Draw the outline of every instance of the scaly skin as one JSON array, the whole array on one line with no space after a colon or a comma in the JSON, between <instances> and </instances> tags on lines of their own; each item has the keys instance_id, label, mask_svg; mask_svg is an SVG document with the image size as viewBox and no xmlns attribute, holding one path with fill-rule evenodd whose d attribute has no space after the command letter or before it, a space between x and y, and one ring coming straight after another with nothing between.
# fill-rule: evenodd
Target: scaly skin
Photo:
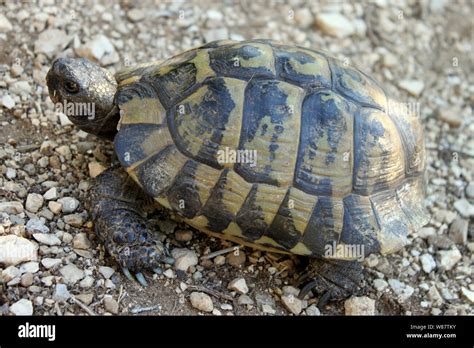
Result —
<instances>
[{"instance_id":1,"label":"scaly skin","mask_svg":"<svg viewBox=\"0 0 474 348\"><path fill-rule=\"evenodd\" d=\"M362 272L363 268L360 262L356 261L330 260L325 260L316 258L310 260L308 267L299 279L299 284L306 283L300 290L299 298L302 299L309 291L313 291L321 295L320 296L318 307L323 307L330 300L340 300L349 297L358 289L363 277Z\"/></svg>"},{"instance_id":2,"label":"scaly skin","mask_svg":"<svg viewBox=\"0 0 474 348\"><path fill-rule=\"evenodd\" d=\"M126 276L132 279L130 271L137 272L136 277L139 282L146 286L141 270L149 270L160 272L160 266L164 263L172 263L173 259L169 257L168 251L159 240L159 234L151 228L145 216L143 209L150 200L133 181L122 167L113 167L100 174L96 179L90 193L90 205L95 226L95 232L104 245L107 251L122 267Z\"/></svg>"}]
</instances>

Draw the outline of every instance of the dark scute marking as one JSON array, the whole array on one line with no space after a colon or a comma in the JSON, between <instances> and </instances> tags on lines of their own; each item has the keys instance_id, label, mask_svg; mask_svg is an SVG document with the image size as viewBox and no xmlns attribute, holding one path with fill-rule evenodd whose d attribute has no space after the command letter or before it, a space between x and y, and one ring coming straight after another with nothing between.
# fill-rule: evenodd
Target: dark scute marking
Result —
<instances>
[{"instance_id":1,"label":"dark scute marking","mask_svg":"<svg viewBox=\"0 0 474 348\"><path fill-rule=\"evenodd\" d=\"M344 103L344 110L340 110L333 98L326 101L322 100L326 95L330 95L331 92L319 92L307 95L303 101L300 139L296 164L295 169L295 186L307 193L328 196L332 194L332 180L329 178L322 178L316 182L312 182L311 169L304 162L304 155L305 149L310 149L309 158L313 160L315 156L323 156L318 151L317 142L326 135L331 150L326 154L325 163L328 164L334 162L341 139L346 136L347 126L343 113L344 112L354 113L353 107L347 103Z\"/></svg>"},{"instance_id":2,"label":"dark scute marking","mask_svg":"<svg viewBox=\"0 0 474 348\"><path fill-rule=\"evenodd\" d=\"M223 133L228 122L230 114L236 106L229 91L226 86L224 78L210 78L202 85L207 85L208 89L201 103L197 104L191 104L184 102L169 109L167 116L169 130L176 145L181 152L187 156L217 169L223 169L217 160L217 152L223 137ZM200 120L199 126L192 130L195 136L202 139L202 144L196 157L190 153L187 148L188 139L181 137L178 131L183 121L180 111L180 104L184 107L184 111L186 115L190 114L194 117ZM210 139L205 138L204 134L210 131L212 132ZM193 88L193 92L197 90Z\"/></svg>"},{"instance_id":3,"label":"dark scute marking","mask_svg":"<svg viewBox=\"0 0 474 348\"><path fill-rule=\"evenodd\" d=\"M203 102L198 105L194 110L190 111L197 117L201 117L204 123L214 128L210 139L204 139L203 145L201 147L197 156L199 159L203 159L213 161L216 167L220 167L220 166L217 160L217 151L219 150L223 136L223 132L226 128L231 113L236 106L232 96L226 86L224 78L215 78L217 79L212 79L207 82L208 92ZM201 130L196 129L196 133Z\"/></svg>"},{"instance_id":4,"label":"dark scute marking","mask_svg":"<svg viewBox=\"0 0 474 348\"><path fill-rule=\"evenodd\" d=\"M195 175L198 163L192 160L188 160L182 169L175 178L173 183L166 193L166 195L172 208L187 218L194 218L202 206L198 190L196 186Z\"/></svg>"},{"instance_id":5,"label":"dark scute marking","mask_svg":"<svg viewBox=\"0 0 474 348\"><path fill-rule=\"evenodd\" d=\"M343 244L354 246L363 245L364 256L381 251L380 250L380 245L376 236L377 232L376 227L371 224L368 220L370 218L376 221L373 212L371 203L368 201L369 205L366 207L369 209L369 213L362 209L361 206L360 196L356 195L349 195L343 199L344 207L343 229L341 235L340 242L345 243Z\"/></svg>"},{"instance_id":6,"label":"dark scute marking","mask_svg":"<svg viewBox=\"0 0 474 348\"><path fill-rule=\"evenodd\" d=\"M275 49L276 66L275 67L277 75L284 79L305 87L316 88L331 88L331 81L329 81L323 76L317 74L317 71L310 75L300 73L295 70L290 63L290 60L294 60L301 64L315 63L315 59L303 51L291 52L281 49Z\"/></svg>"},{"instance_id":7,"label":"dark scute marking","mask_svg":"<svg viewBox=\"0 0 474 348\"><path fill-rule=\"evenodd\" d=\"M355 82L360 84L361 88L374 89L378 90L382 93L384 93L383 89L379 86L377 82L361 71L353 67L346 68L342 66L343 63L333 59L328 59L333 76L334 88L340 93L346 97L358 103L362 106L366 106L376 108L383 111L385 110L384 106L380 104L368 95L360 93L359 88L353 88L344 81L344 76L349 77Z\"/></svg>"},{"instance_id":8,"label":"dark scute marking","mask_svg":"<svg viewBox=\"0 0 474 348\"><path fill-rule=\"evenodd\" d=\"M284 247L288 250L292 248L298 243L301 238L301 234L296 230L293 219L291 210L288 206L290 189L288 190L284 199L280 206L278 211L267 232L266 231L266 235L271 238Z\"/></svg>"},{"instance_id":9,"label":"dark scute marking","mask_svg":"<svg viewBox=\"0 0 474 348\"><path fill-rule=\"evenodd\" d=\"M400 135L405 156L405 172L407 177L413 177L419 175L422 170L422 166L420 164L420 160L419 156L421 156L423 151L418 142L418 137L421 137L420 130L414 129L412 123L408 122L404 117L395 115L390 115L390 118L396 126L399 135ZM411 115L408 117L416 117L415 115ZM417 126L421 128L420 124Z\"/></svg>"},{"instance_id":10,"label":"dark scute marking","mask_svg":"<svg viewBox=\"0 0 474 348\"><path fill-rule=\"evenodd\" d=\"M137 81L139 82L132 83L119 88L115 98L115 104L120 106L135 98L143 99L146 98L156 98L156 94L155 90L152 85L146 82L142 81Z\"/></svg>"},{"instance_id":11,"label":"dark scute marking","mask_svg":"<svg viewBox=\"0 0 474 348\"><path fill-rule=\"evenodd\" d=\"M142 150L141 143L142 141L153 132L159 129L161 125L149 124L123 124L116 136L114 140L115 151L122 166L127 167L145 158L149 155Z\"/></svg>"},{"instance_id":12,"label":"dark scute marking","mask_svg":"<svg viewBox=\"0 0 474 348\"><path fill-rule=\"evenodd\" d=\"M170 145L151 157L145 162L140 165L136 170L136 174L140 183L148 195L152 197L158 197L170 186L174 178L172 178L165 171L161 170L161 164L165 162L175 148L174 145Z\"/></svg>"},{"instance_id":13,"label":"dark scute marking","mask_svg":"<svg viewBox=\"0 0 474 348\"><path fill-rule=\"evenodd\" d=\"M261 207L256 204L256 196L258 185L254 184L251 189L236 217L236 223L238 224L242 231L243 236L251 240L257 240L263 236L268 227L264 220L264 214Z\"/></svg>"},{"instance_id":14,"label":"dark scute marking","mask_svg":"<svg viewBox=\"0 0 474 348\"><path fill-rule=\"evenodd\" d=\"M210 62L211 68L218 74L242 79L243 78L249 79L253 77L274 77L273 72L266 67L245 67L238 63L242 60L248 60L259 56L263 53L258 48L251 45L244 45L241 47L225 46L217 48L209 52Z\"/></svg>"},{"instance_id":15,"label":"dark scute marking","mask_svg":"<svg viewBox=\"0 0 474 348\"><path fill-rule=\"evenodd\" d=\"M361 168L368 170L370 165L369 160L367 156L374 147L378 146L379 140L384 136L385 132L383 124L377 119L368 120L366 112L361 111L355 114L354 121L354 157L353 180L353 190L355 194L366 195L370 194L367 180L363 181L357 179L357 175L359 172L361 177L366 178L368 173L362 173ZM376 181L373 188L374 192L379 192L390 188L389 183L385 181L384 177L382 177ZM387 158L384 158L382 162L382 166L388 166Z\"/></svg>"},{"instance_id":16,"label":"dark scute marking","mask_svg":"<svg viewBox=\"0 0 474 348\"><path fill-rule=\"evenodd\" d=\"M201 214L205 216L208 220L207 228L214 232L221 232L228 227L229 223L234 220L234 215L230 212L226 210L224 205L222 201L223 199L223 193L227 180L227 176L229 172L229 169L225 169L221 174L217 182L213 188L207 201L202 209Z\"/></svg>"},{"instance_id":17,"label":"dark scute marking","mask_svg":"<svg viewBox=\"0 0 474 348\"><path fill-rule=\"evenodd\" d=\"M196 77L197 71L196 66L192 63L183 63L177 65L175 68L164 74L158 73L160 74L144 77L143 79L153 86L161 102L164 106L167 109L173 105L174 103L182 98L186 91L196 84Z\"/></svg>"},{"instance_id":18,"label":"dark scute marking","mask_svg":"<svg viewBox=\"0 0 474 348\"><path fill-rule=\"evenodd\" d=\"M333 242L337 242L339 238L339 234L334 229L333 204L330 197L323 197L319 197L318 201L313 211L303 236L303 242L312 252L316 256L324 256L326 245L332 245Z\"/></svg>"},{"instance_id":19,"label":"dark scute marking","mask_svg":"<svg viewBox=\"0 0 474 348\"><path fill-rule=\"evenodd\" d=\"M279 81L273 80L267 80L253 79L246 87L241 134L239 144L239 150L255 150L248 147L247 143L252 141L254 138L262 135L268 131L273 131L270 143L268 149L268 154L271 160L275 158L275 153L278 149L278 135L284 131L284 124L286 119L292 116L287 104L288 95L278 86ZM236 163L234 167L235 171L247 181L253 183L265 183L279 186L278 182L269 175L272 170L271 166L266 166L262 172L258 172L248 163ZM263 123L260 135L257 132L264 117L270 117L271 125ZM257 152L257 158L262 154Z\"/></svg>"}]
</instances>

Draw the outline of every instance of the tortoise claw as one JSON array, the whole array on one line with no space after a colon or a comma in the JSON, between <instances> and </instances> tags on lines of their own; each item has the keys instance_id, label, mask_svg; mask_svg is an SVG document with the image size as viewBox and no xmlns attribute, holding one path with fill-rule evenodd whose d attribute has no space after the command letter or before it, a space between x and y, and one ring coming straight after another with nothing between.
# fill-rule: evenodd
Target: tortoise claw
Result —
<instances>
[{"instance_id":1,"label":"tortoise claw","mask_svg":"<svg viewBox=\"0 0 474 348\"><path fill-rule=\"evenodd\" d=\"M331 295L330 291L326 291L319 299L317 305L317 307L321 310L323 309L326 304L327 304L331 297Z\"/></svg>"},{"instance_id":2,"label":"tortoise claw","mask_svg":"<svg viewBox=\"0 0 474 348\"><path fill-rule=\"evenodd\" d=\"M136 273L135 275L137 280L143 287L147 287L148 285L148 284L143 274L141 273Z\"/></svg>"},{"instance_id":3,"label":"tortoise claw","mask_svg":"<svg viewBox=\"0 0 474 348\"><path fill-rule=\"evenodd\" d=\"M312 289L316 287L318 283L317 280L313 280L308 283L301 288L299 293L298 296L298 297L301 301Z\"/></svg>"},{"instance_id":4,"label":"tortoise claw","mask_svg":"<svg viewBox=\"0 0 474 348\"><path fill-rule=\"evenodd\" d=\"M122 270L127 279L131 280L129 281L134 281L134 279L129 270L129 269L124 267L123 269L122 267Z\"/></svg>"}]
</instances>

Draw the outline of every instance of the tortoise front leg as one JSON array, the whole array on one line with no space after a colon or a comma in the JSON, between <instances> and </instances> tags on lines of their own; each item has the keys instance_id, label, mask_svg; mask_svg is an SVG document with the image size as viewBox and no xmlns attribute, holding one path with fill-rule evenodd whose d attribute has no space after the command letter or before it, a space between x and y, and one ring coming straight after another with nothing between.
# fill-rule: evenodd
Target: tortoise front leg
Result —
<instances>
[{"instance_id":1,"label":"tortoise front leg","mask_svg":"<svg viewBox=\"0 0 474 348\"><path fill-rule=\"evenodd\" d=\"M308 267L298 281L299 285L306 283L300 290L299 298L303 299L306 294L312 290L321 295L317 307L322 308L330 300L337 300L346 298L352 295L359 287L362 280L362 266L360 262L356 261L335 260L315 258L310 260Z\"/></svg>"},{"instance_id":2,"label":"tortoise front leg","mask_svg":"<svg viewBox=\"0 0 474 348\"><path fill-rule=\"evenodd\" d=\"M90 202L96 233L98 237L104 244L107 251L121 266L128 279L134 280L129 271L136 272L136 278L142 285L146 286L146 282L141 270L152 270L160 273L162 263L172 263L173 259L169 255L164 245L160 242L158 233L152 229L145 217L144 208L150 200L137 185L121 167L115 167L105 171L97 177L91 191Z\"/></svg>"}]
</instances>

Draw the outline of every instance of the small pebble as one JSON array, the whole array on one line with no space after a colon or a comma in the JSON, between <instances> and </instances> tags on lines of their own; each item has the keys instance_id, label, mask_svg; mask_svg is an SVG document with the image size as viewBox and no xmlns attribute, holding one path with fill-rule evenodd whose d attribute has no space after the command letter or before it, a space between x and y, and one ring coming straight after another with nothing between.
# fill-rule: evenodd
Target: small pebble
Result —
<instances>
[{"instance_id":1,"label":"small pebble","mask_svg":"<svg viewBox=\"0 0 474 348\"><path fill-rule=\"evenodd\" d=\"M237 250L228 254L227 253L226 259L228 264L235 267L240 267L245 263L246 259L246 255L241 249Z\"/></svg>"},{"instance_id":2,"label":"small pebble","mask_svg":"<svg viewBox=\"0 0 474 348\"><path fill-rule=\"evenodd\" d=\"M217 256L213 259L215 265L220 266L225 264L226 260L225 256L221 255Z\"/></svg>"},{"instance_id":3,"label":"small pebble","mask_svg":"<svg viewBox=\"0 0 474 348\"><path fill-rule=\"evenodd\" d=\"M110 296L106 295L104 298L104 304L106 311L107 311L113 314L118 314L119 308L117 301Z\"/></svg>"},{"instance_id":4,"label":"small pebble","mask_svg":"<svg viewBox=\"0 0 474 348\"><path fill-rule=\"evenodd\" d=\"M29 316L33 315L33 305L31 301L26 299L20 299L20 300L12 304L9 308L10 312L16 315L17 316Z\"/></svg>"},{"instance_id":5,"label":"small pebble","mask_svg":"<svg viewBox=\"0 0 474 348\"><path fill-rule=\"evenodd\" d=\"M249 290L245 280L244 278L237 278L233 280L228 284L228 289L231 290L239 292L239 293L244 294L248 293Z\"/></svg>"},{"instance_id":6,"label":"small pebble","mask_svg":"<svg viewBox=\"0 0 474 348\"><path fill-rule=\"evenodd\" d=\"M25 208L29 211L33 213L34 213L38 212L41 207L42 207L44 200L43 196L39 194L34 193L30 193L29 195L28 193L27 199L25 204Z\"/></svg>"},{"instance_id":7,"label":"small pebble","mask_svg":"<svg viewBox=\"0 0 474 348\"><path fill-rule=\"evenodd\" d=\"M361 297L353 297L345 301L344 306L346 315L375 315L375 301L368 297L365 296Z\"/></svg>"},{"instance_id":8,"label":"small pebble","mask_svg":"<svg viewBox=\"0 0 474 348\"><path fill-rule=\"evenodd\" d=\"M197 309L204 312L212 312L214 308L214 306L212 300L209 295L206 294L201 292L192 292L190 295L190 301L192 306Z\"/></svg>"}]
</instances>

